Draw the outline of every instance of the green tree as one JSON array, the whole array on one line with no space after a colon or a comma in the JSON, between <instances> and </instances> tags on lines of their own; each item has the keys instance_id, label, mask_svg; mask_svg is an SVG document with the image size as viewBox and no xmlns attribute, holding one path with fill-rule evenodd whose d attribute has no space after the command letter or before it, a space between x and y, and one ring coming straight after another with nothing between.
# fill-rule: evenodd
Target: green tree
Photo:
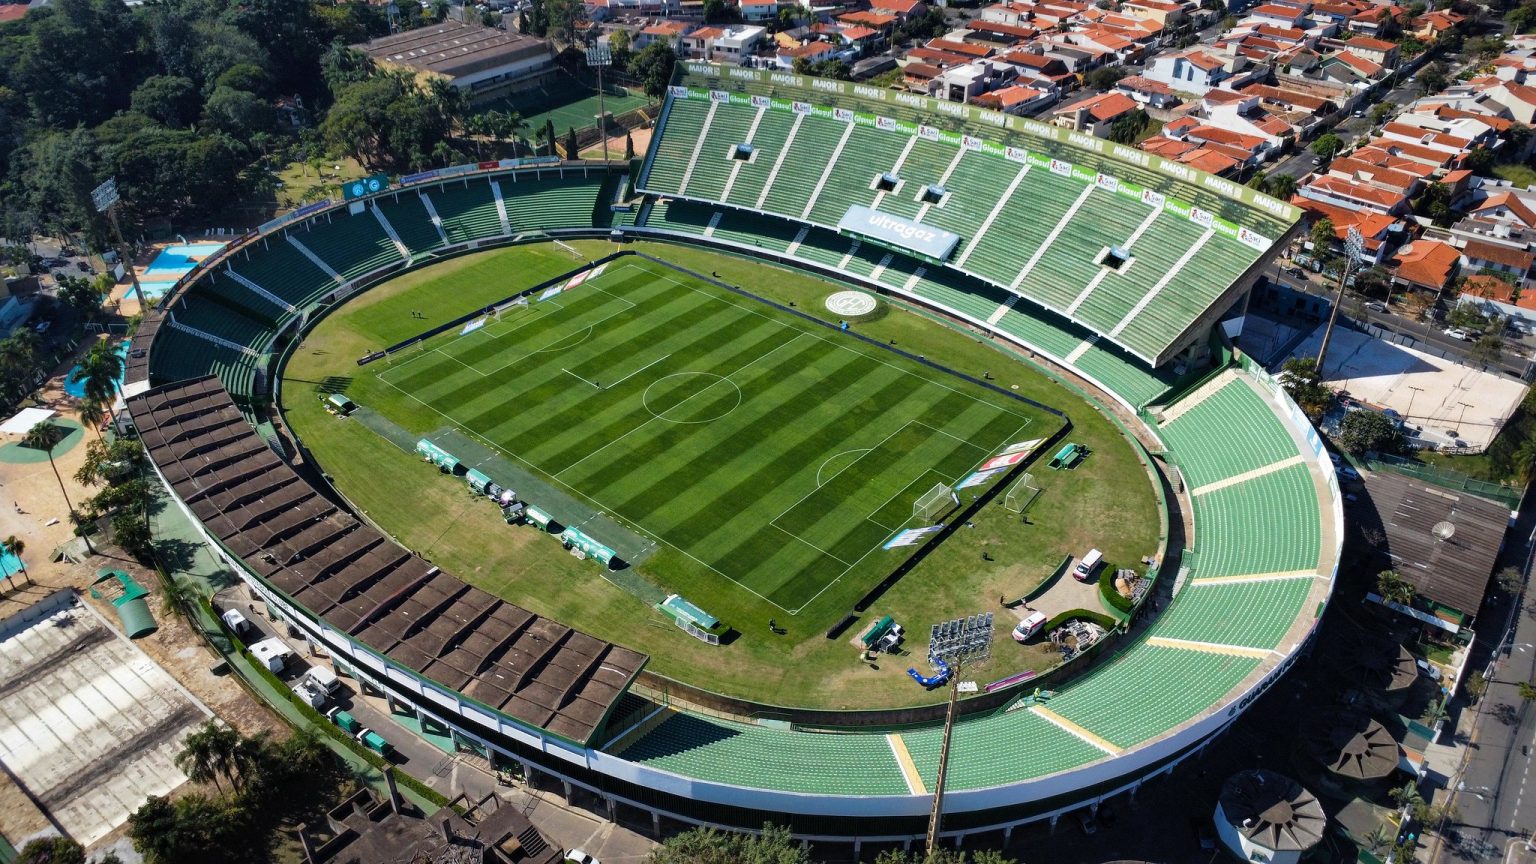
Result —
<instances>
[{"instance_id":1,"label":"green tree","mask_svg":"<svg viewBox=\"0 0 1536 864\"><path fill-rule=\"evenodd\" d=\"M620 69L626 69L632 52L630 32L621 28L612 32L609 37L609 44L613 65Z\"/></svg>"},{"instance_id":2,"label":"green tree","mask_svg":"<svg viewBox=\"0 0 1536 864\"><path fill-rule=\"evenodd\" d=\"M657 41L648 45L634 56L630 63L629 70L631 76L639 81L646 94L653 99L659 99L666 93L666 89L670 82L677 57L671 45L663 41Z\"/></svg>"},{"instance_id":3,"label":"green tree","mask_svg":"<svg viewBox=\"0 0 1536 864\"><path fill-rule=\"evenodd\" d=\"M1515 567L1506 567L1495 573L1495 583L1500 590L1509 594L1518 594L1524 587L1525 579L1521 571Z\"/></svg>"},{"instance_id":4,"label":"green tree","mask_svg":"<svg viewBox=\"0 0 1536 864\"><path fill-rule=\"evenodd\" d=\"M588 20L585 3L581 0L544 0L543 4L548 22L547 36L558 44L572 45L576 43L583 33Z\"/></svg>"},{"instance_id":5,"label":"green tree","mask_svg":"<svg viewBox=\"0 0 1536 864\"><path fill-rule=\"evenodd\" d=\"M813 864L806 849L790 835L788 829L771 825L765 825L760 835L721 832L711 828L694 829L671 837L653 850L648 860L649 864L759 864Z\"/></svg>"},{"instance_id":6,"label":"green tree","mask_svg":"<svg viewBox=\"0 0 1536 864\"><path fill-rule=\"evenodd\" d=\"M1376 580L1376 593L1385 600L1406 606L1412 603L1417 593L1413 585L1401 576L1397 571L1389 569L1378 573Z\"/></svg>"},{"instance_id":7,"label":"green tree","mask_svg":"<svg viewBox=\"0 0 1536 864\"><path fill-rule=\"evenodd\" d=\"M1449 68L1444 62L1436 61L1426 65L1418 73L1418 85L1421 93L1426 95L1441 92L1448 82Z\"/></svg>"},{"instance_id":8,"label":"green tree","mask_svg":"<svg viewBox=\"0 0 1536 864\"><path fill-rule=\"evenodd\" d=\"M1089 87L1096 90L1106 91L1113 87L1121 80L1130 75L1130 71L1119 65L1100 66L1084 75L1084 83Z\"/></svg>"},{"instance_id":9,"label":"green tree","mask_svg":"<svg viewBox=\"0 0 1536 864\"><path fill-rule=\"evenodd\" d=\"M1326 133L1314 141L1311 146L1312 152L1326 161L1333 159L1344 146L1344 141L1338 136L1332 133Z\"/></svg>"},{"instance_id":10,"label":"green tree","mask_svg":"<svg viewBox=\"0 0 1536 864\"><path fill-rule=\"evenodd\" d=\"M57 298L87 322L92 320L99 314L104 294L96 283L85 278L66 276L58 279Z\"/></svg>"},{"instance_id":11,"label":"green tree","mask_svg":"<svg viewBox=\"0 0 1536 864\"><path fill-rule=\"evenodd\" d=\"M1288 200L1295 194L1297 187L1297 181L1295 177L1278 173L1269 178L1269 194L1276 198L1283 200Z\"/></svg>"},{"instance_id":12,"label":"green tree","mask_svg":"<svg viewBox=\"0 0 1536 864\"><path fill-rule=\"evenodd\" d=\"M68 838L55 836L31 841L23 847L15 860L17 864L85 864L86 858L84 848L77 842Z\"/></svg>"},{"instance_id":13,"label":"green tree","mask_svg":"<svg viewBox=\"0 0 1536 864\"><path fill-rule=\"evenodd\" d=\"M1283 363L1282 372L1283 386L1289 396L1312 422L1319 422L1333 402L1333 393L1322 381L1314 357L1294 357Z\"/></svg>"},{"instance_id":14,"label":"green tree","mask_svg":"<svg viewBox=\"0 0 1536 864\"><path fill-rule=\"evenodd\" d=\"M564 144L565 154L565 159L572 160L578 158L579 152L578 141L573 127L568 127L568 129Z\"/></svg>"},{"instance_id":15,"label":"green tree","mask_svg":"<svg viewBox=\"0 0 1536 864\"><path fill-rule=\"evenodd\" d=\"M114 342L108 338L97 341L80 360L73 380L82 383L86 399L105 405L111 405L120 392L119 385L124 372L124 361Z\"/></svg>"},{"instance_id":16,"label":"green tree","mask_svg":"<svg viewBox=\"0 0 1536 864\"><path fill-rule=\"evenodd\" d=\"M0 550L16 558L19 566L19 571L30 585L30 577L26 569L25 563L22 557L26 548L26 542L13 534L0 541ZM6 575L14 589L15 586L14 572L7 572Z\"/></svg>"},{"instance_id":17,"label":"green tree","mask_svg":"<svg viewBox=\"0 0 1536 864\"><path fill-rule=\"evenodd\" d=\"M1337 440L1341 448L1354 455L1359 455L1367 452L1394 453L1401 449L1401 434L1396 423L1385 415L1371 410L1349 411L1340 422Z\"/></svg>"},{"instance_id":18,"label":"green tree","mask_svg":"<svg viewBox=\"0 0 1536 864\"><path fill-rule=\"evenodd\" d=\"M635 158L635 152L634 145L630 131L626 129L625 140L625 157L626 162Z\"/></svg>"},{"instance_id":19,"label":"green tree","mask_svg":"<svg viewBox=\"0 0 1536 864\"><path fill-rule=\"evenodd\" d=\"M1391 116L1396 107L1393 103L1387 102L1380 102L1371 108L1370 117L1373 124L1379 125L1385 122L1387 118Z\"/></svg>"},{"instance_id":20,"label":"green tree","mask_svg":"<svg viewBox=\"0 0 1536 864\"><path fill-rule=\"evenodd\" d=\"M1493 329L1478 336L1468 352L1470 359L1484 365L1492 365L1498 362L1502 356L1504 344L1502 333L1499 329Z\"/></svg>"},{"instance_id":21,"label":"green tree","mask_svg":"<svg viewBox=\"0 0 1536 864\"><path fill-rule=\"evenodd\" d=\"M1113 120L1108 136L1109 140L1122 144L1134 144L1140 139L1147 128L1150 121L1145 111L1138 109Z\"/></svg>"},{"instance_id":22,"label":"green tree","mask_svg":"<svg viewBox=\"0 0 1536 864\"><path fill-rule=\"evenodd\" d=\"M46 454L65 502L71 522L78 521L78 514L70 500L54 460L53 450L65 436L64 430L46 421L36 425L24 435L22 442L23 446L33 449L43 450ZM85 539L87 548L91 549L89 535L83 532L81 536Z\"/></svg>"},{"instance_id":23,"label":"green tree","mask_svg":"<svg viewBox=\"0 0 1536 864\"><path fill-rule=\"evenodd\" d=\"M1529 682L1520 682L1517 689L1518 694L1520 698L1526 701L1536 700L1536 686Z\"/></svg>"},{"instance_id":24,"label":"green tree","mask_svg":"<svg viewBox=\"0 0 1536 864\"><path fill-rule=\"evenodd\" d=\"M240 734L233 729L215 720L208 720L187 735L175 759L175 764L192 782L202 784L212 783L222 794L224 790L221 780L230 781L233 789L233 778L236 773L235 762L237 749L240 743Z\"/></svg>"},{"instance_id":25,"label":"green tree","mask_svg":"<svg viewBox=\"0 0 1536 864\"><path fill-rule=\"evenodd\" d=\"M1313 224L1309 237L1312 244L1314 257L1325 258L1331 254L1333 242L1336 238L1335 226L1331 219L1323 217L1316 220Z\"/></svg>"},{"instance_id":26,"label":"green tree","mask_svg":"<svg viewBox=\"0 0 1536 864\"><path fill-rule=\"evenodd\" d=\"M194 82L185 77L173 75L156 75L146 79L132 93L131 102L133 110L140 113L169 128L178 129L190 126L198 117L201 107L201 100Z\"/></svg>"}]
</instances>

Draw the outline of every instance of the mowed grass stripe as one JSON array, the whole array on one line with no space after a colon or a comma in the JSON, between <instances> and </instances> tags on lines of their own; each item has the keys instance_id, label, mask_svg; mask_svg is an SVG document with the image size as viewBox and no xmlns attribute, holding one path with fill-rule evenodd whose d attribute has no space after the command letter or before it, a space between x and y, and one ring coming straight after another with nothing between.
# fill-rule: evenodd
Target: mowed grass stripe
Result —
<instances>
[{"instance_id":1,"label":"mowed grass stripe","mask_svg":"<svg viewBox=\"0 0 1536 864\"><path fill-rule=\"evenodd\" d=\"M684 293L657 298L657 302L635 307L620 318L611 320L604 334L562 350L541 352L519 358L511 354L505 367L487 377L476 379L459 379L463 385L428 400L433 405L453 413L477 431L497 425L512 411L540 394L564 393L566 385L579 386L592 393L591 388L562 371L591 357L612 351L628 356L646 342L651 331L665 321L674 320L681 325L702 323L718 310Z\"/></svg>"},{"instance_id":2,"label":"mowed grass stripe","mask_svg":"<svg viewBox=\"0 0 1536 864\"><path fill-rule=\"evenodd\" d=\"M622 392L606 391L529 427L526 439L518 438L520 455L552 474L558 475L583 459L645 423L656 422L657 398L650 395L663 377L691 368L737 368L795 338L794 333L770 321L743 319L730 329L728 341L710 345L709 334L699 334L699 341L627 382ZM505 425L499 428L509 434L517 431ZM606 406L597 396L612 398ZM687 381L691 375L666 380ZM708 349L707 353L698 354L696 349Z\"/></svg>"},{"instance_id":3,"label":"mowed grass stripe","mask_svg":"<svg viewBox=\"0 0 1536 864\"><path fill-rule=\"evenodd\" d=\"M607 428L613 416L638 417L623 432L650 417L643 404L646 384L680 365L699 361L721 347L718 338L751 338L752 329L765 323L723 308L698 307L715 314L675 331L642 331L621 325L616 335L630 335L620 347L611 348L604 343L593 343L591 350L568 356L566 365L542 364L524 371L533 389L506 388L498 391L506 398L469 421L487 438L516 450L521 457L555 473L571 461L553 457L568 446L571 431L589 424Z\"/></svg>"}]
</instances>

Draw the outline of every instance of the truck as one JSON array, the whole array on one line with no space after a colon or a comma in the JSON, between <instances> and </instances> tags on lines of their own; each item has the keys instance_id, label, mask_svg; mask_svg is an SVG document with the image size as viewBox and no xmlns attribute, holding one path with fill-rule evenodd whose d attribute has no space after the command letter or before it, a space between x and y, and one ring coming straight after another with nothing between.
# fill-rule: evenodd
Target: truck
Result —
<instances>
[{"instance_id":1,"label":"truck","mask_svg":"<svg viewBox=\"0 0 1536 864\"><path fill-rule=\"evenodd\" d=\"M341 687L339 679L329 667L314 665L307 670L303 678L303 682L308 683L321 693L328 697L333 697L337 694Z\"/></svg>"},{"instance_id":2,"label":"truck","mask_svg":"<svg viewBox=\"0 0 1536 864\"><path fill-rule=\"evenodd\" d=\"M364 727L356 736L357 741L382 756L388 757L393 753L393 749L387 740L369 728Z\"/></svg>"},{"instance_id":3,"label":"truck","mask_svg":"<svg viewBox=\"0 0 1536 864\"><path fill-rule=\"evenodd\" d=\"M338 707L327 712L326 716L339 728L349 733L356 734L364 729L359 722L347 712Z\"/></svg>"}]
</instances>

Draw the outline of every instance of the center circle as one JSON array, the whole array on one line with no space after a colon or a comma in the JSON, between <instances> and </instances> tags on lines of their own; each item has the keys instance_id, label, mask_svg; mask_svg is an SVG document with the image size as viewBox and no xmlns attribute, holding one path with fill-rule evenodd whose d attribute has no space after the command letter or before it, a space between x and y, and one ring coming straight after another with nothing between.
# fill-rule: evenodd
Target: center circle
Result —
<instances>
[{"instance_id":1,"label":"center circle","mask_svg":"<svg viewBox=\"0 0 1536 864\"><path fill-rule=\"evenodd\" d=\"M742 396L738 386L723 376L707 372L680 372L664 376L649 384L643 395L643 405L655 418L668 422L683 424L705 423L724 417L740 405Z\"/></svg>"},{"instance_id":2,"label":"center circle","mask_svg":"<svg viewBox=\"0 0 1536 864\"><path fill-rule=\"evenodd\" d=\"M866 315L875 311L877 304L874 296L860 291L848 290L837 292L827 297L826 306L829 311L840 316L853 317Z\"/></svg>"}]
</instances>

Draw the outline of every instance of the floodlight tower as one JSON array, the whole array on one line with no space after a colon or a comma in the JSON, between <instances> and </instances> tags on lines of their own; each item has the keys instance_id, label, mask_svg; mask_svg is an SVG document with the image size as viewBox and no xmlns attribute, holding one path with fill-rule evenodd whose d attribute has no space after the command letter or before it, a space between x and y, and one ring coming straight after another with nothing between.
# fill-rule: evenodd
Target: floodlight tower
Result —
<instances>
[{"instance_id":1,"label":"floodlight tower","mask_svg":"<svg viewBox=\"0 0 1536 864\"><path fill-rule=\"evenodd\" d=\"M91 192L92 201L98 212L107 213L117 243L119 259L130 278L141 312L148 312L144 295L122 234L117 216L117 206L120 202L120 196L114 176L102 183Z\"/></svg>"},{"instance_id":2,"label":"floodlight tower","mask_svg":"<svg viewBox=\"0 0 1536 864\"><path fill-rule=\"evenodd\" d=\"M603 161L607 162L609 158L607 141L605 97L602 74L604 68L612 65L612 56L609 44L600 41L596 41L587 47L586 54L586 63L589 68L596 68L600 103L599 124L600 134L602 139Z\"/></svg>"},{"instance_id":3,"label":"floodlight tower","mask_svg":"<svg viewBox=\"0 0 1536 864\"><path fill-rule=\"evenodd\" d=\"M926 854L931 860L938 845L946 778L959 691L958 685L963 664L962 660L957 659L952 661L949 686L950 692L942 740L932 805L926 840Z\"/></svg>"},{"instance_id":4,"label":"floodlight tower","mask_svg":"<svg viewBox=\"0 0 1536 864\"><path fill-rule=\"evenodd\" d=\"M1347 233L1345 244L1345 261L1339 277L1337 289L1329 319L1323 335L1316 364L1318 376L1322 376L1329 343L1342 301L1347 282L1352 271L1363 253L1363 237L1356 227L1350 227Z\"/></svg>"}]
</instances>

